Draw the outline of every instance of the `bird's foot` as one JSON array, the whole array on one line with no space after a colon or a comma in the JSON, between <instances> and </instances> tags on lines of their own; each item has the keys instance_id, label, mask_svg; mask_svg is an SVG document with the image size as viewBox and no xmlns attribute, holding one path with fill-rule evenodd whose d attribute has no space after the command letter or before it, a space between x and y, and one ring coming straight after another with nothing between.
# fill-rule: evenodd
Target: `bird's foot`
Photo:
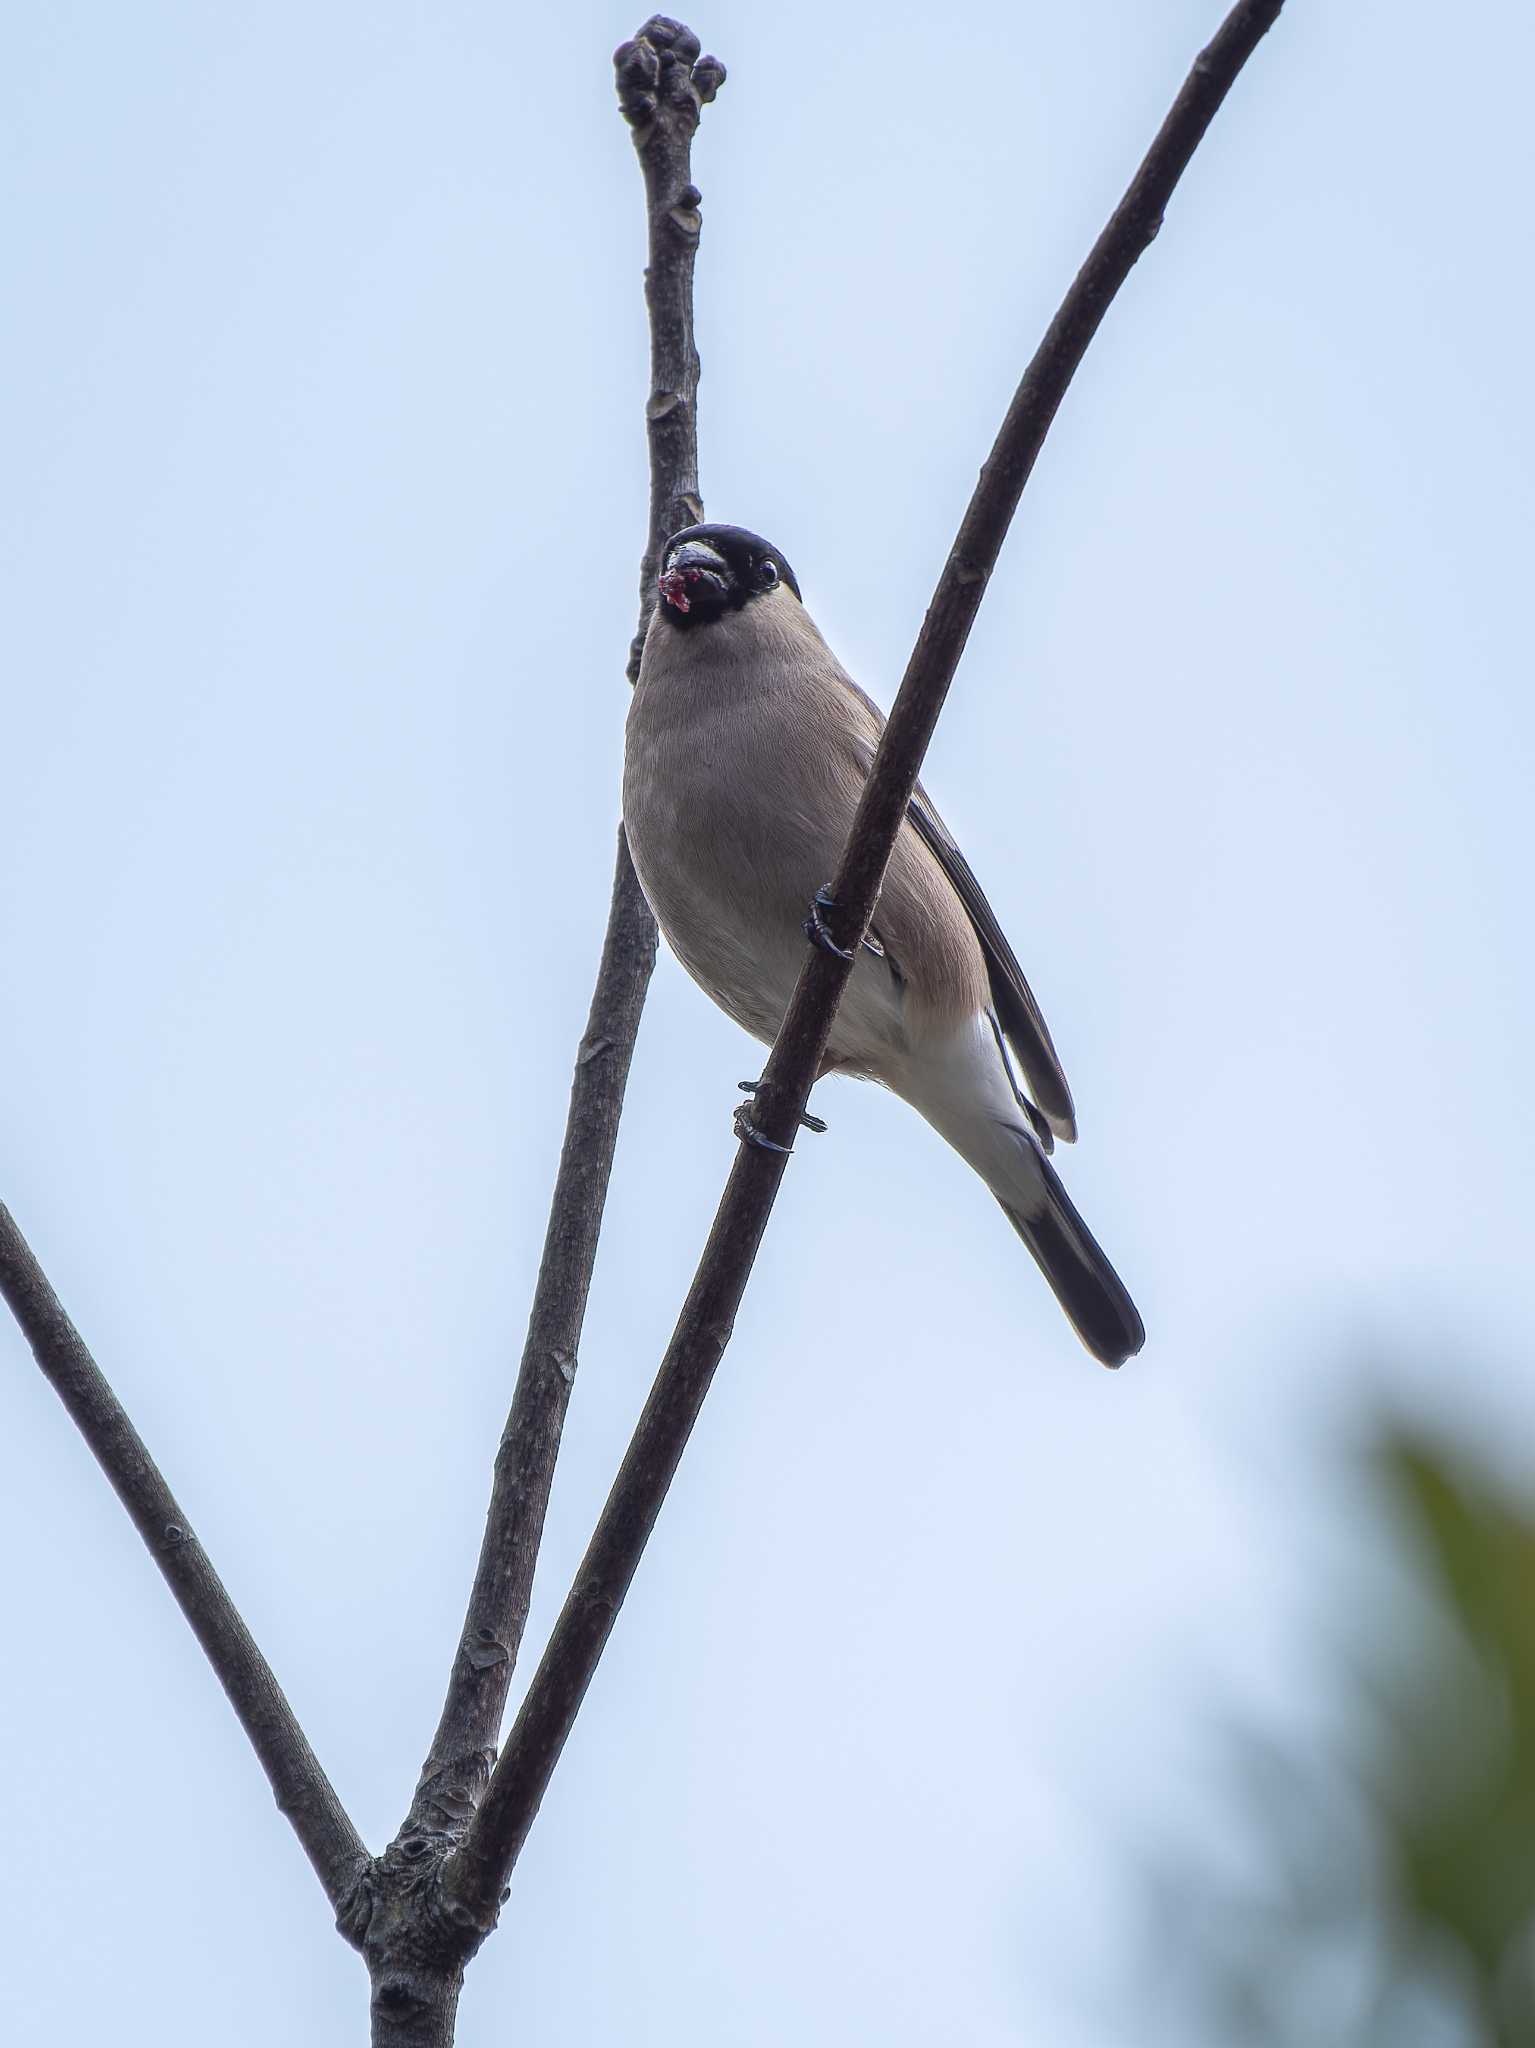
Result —
<instances>
[{"instance_id":1,"label":"bird's foot","mask_svg":"<svg viewBox=\"0 0 1535 2048\"><path fill-rule=\"evenodd\" d=\"M782 1146L767 1138L756 1122L750 1102L738 1105L733 1118L733 1127L738 1138L761 1149L766 1149L785 1154L792 1152L792 1147ZM802 1127L816 1134L823 1134L829 1128L824 1120L805 1111L800 1115L799 1122ZM738 1085L743 1093L754 1097L762 1083L756 1081L742 1081Z\"/></svg>"},{"instance_id":2,"label":"bird's foot","mask_svg":"<svg viewBox=\"0 0 1535 2048\"><path fill-rule=\"evenodd\" d=\"M736 1108L733 1118L733 1130L738 1139L756 1148L786 1156L792 1153L793 1148L769 1139L758 1127L750 1103L742 1103Z\"/></svg>"},{"instance_id":3,"label":"bird's foot","mask_svg":"<svg viewBox=\"0 0 1535 2048\"><path fill-rule=\"evenodd\" d=\"M816 891L802 928L808 940L846 962L854 959L854 950L842 947L834 939L824 920L823 912L837 908L828 885L824 885Z\"/></svg>"}]
</instances>

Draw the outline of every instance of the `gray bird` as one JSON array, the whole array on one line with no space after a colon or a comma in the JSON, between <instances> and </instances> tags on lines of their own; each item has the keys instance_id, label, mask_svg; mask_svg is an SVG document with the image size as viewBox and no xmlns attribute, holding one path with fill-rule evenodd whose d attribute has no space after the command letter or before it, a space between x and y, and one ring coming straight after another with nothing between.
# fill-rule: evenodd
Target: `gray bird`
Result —
<instances>
[{"instance_id":1,"label":"gray bird","mask_svg":"<svg viewBox=\"0 0 1535 2048\"><path fill-rule=\"evenodd\" d=\"M807 912L836 869L884 722L879 711L839 665L802 603L797 581L781 551L744 528L716 524L689 526L668 541L627 727L622 809L639 881L669 944L693 979L746 1030L767 1044L775 1039L803 962ZM1070 1201L1046 1154L1077 1134L1071 1094L1040 1009L967 862L919 784L893 852L870 931L847 983L822 1069L877 1080L914 1107L984 1180L1035 1259L1085 1346L1111 1367L1141 1350L1145 1329L1129 1295ZM1028 1089L1016 1083L1009 1045Z\"/></svg>"}]
</instances>

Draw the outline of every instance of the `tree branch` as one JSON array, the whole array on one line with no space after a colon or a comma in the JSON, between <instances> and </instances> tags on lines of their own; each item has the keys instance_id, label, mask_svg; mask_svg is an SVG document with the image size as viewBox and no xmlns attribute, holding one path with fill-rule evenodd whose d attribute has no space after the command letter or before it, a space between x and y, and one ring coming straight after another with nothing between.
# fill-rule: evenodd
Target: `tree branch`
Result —
<instances>
[{"instance_id":1,"label":"tree branch","mask_svg":"<svg viewBox=\"0 0 1535 2048\"><path fill-rule=\"evenodd\" d=\"M826 919L849 958L811 947L753 1105L761 1132L780 1146L791 1144L824 1053L836 1007L869 918L925 752L1017 503L1075 369L1121 284L1157 232L1177 181L1246 60L1281 11L1283 0L1240 0L1194 66L1140 168L1069 291L1018 387L938 583L874 762L832 891L836 907ZM788 1155L743 1144L735 1160L697 1272L642 1415L550 1641L464 1843L444 1871L445 1884L474 1912L491 1914L526 1836L630 1583L730 1333Z\"/></svg>"},{"instance_id":2,"label":"tree branch","mask_svg":"<svg viewBox=\"0 0 1535 2048\"><path fill-rule=\"evenodd\" d=\"M590 1014L578 1051L563 1148L512 1406L497 1455L481 1555L439 1725L403 1832L461 1831L484 1789L528 1612L535 1566L577 1358L629 1068L656 952L656 929L620 831L611 907ZM702 106L714 97L725 71L686 27L656 16L614 54L616 82L644 174L648 227L647 301L651 336L651 389L645 410L650 446L650 513L641 577L641 618L628 669L634 679L662 544L672 531L703 516L697 481L696 392L700 366L694 341L692 283L701 224L699 191L691 182L690 153Z\"/></svg>"},{"instance_id":3,"label":"tree branch","mask_svg":"<svg viewBox=\"0 0 1535 2048\"><path fill-rule=\"evenodd\" d=\"M390 1848L364 1873L343 1915L344 1930L363 1950L373 1984L373 2037L377 2048L423 2048L450 2040L462 1969L495 1918L495 1898L478 1914L437 1889L441 1860L460 1841L486 1786L526 1621L555 1465L573 1382L629 1069L656 952L657 934L620 829L610 913L591 1008L577 1056L563 1146L513 1400L497 1454L480 1556L441 1717L408 1814ZM662 546L677 527L703 518L697 478L696 395L700 367L694 340L693 275L701 228L700 193L691 181L691 145L702 111L726 75L690 30L657 15L613 56L621 111L629 122L644 179L648 237L646 294L651 340L651 380L645 409L650 457L650 514L640 572L640 617L627 668L634 681Z\"/></svg>"},{"instance_id":4,"label":"tree branch","mask_svg":"<svg viewBox=\"0 0 1535 2048\"><path fill-rule=\"evenodd\" d=\"M40 1367L65 1405L137 1528L210 1662L273 1788L278 1808L289 1819L333 1906L339 1906L366 1860L366 1850L308 1743L284 1694L132 1423L73 1326L7 1208L0 1203L0 1288Z\"/></svg>"},{"instance_id":5,"label":"tree branch","mask_svg":"<svg viewBox=\"0 0 1535 2048\"><path fill-rule=\"evenodd\" d=\"M498 1448L480 1557L438 1727L400 1834L460 1833L485 1786L498 1742L506 1696L527 1619L536 1560L572 1384L629 1068L656 951L656 930L620 832L610 912L589 1017L578 1048L563 1146L511 1410Z\"/></svg>"}]
</instances>

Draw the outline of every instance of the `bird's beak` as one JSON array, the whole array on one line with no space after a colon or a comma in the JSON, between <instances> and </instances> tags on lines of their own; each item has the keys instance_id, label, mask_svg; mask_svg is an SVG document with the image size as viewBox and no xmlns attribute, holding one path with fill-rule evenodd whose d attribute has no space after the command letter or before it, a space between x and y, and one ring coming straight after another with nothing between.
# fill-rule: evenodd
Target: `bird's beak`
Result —
<instances>
[{"instance_id":1,"label":"bird's beak","mask_svg":"<svg viewBox=\"0 0 1535 2048\"><path fill-rule=\"evenodd\" d=\"M687 613L698 597L708 595L723 599L732 587L729 565L721 554L708 543L694 540L683 543L668 555L658 585L662 598L677 611Z\"/></svg>"}]
</instances>

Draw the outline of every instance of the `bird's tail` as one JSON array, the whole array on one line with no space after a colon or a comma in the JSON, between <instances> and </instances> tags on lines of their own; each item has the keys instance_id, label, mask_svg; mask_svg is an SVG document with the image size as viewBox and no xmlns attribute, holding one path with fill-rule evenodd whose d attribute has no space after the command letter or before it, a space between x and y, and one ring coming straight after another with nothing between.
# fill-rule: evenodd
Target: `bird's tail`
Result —
<instances>
[{"instance_id":1,"label":"bird's tail","mask_svg":"<svg viewBox=\"0 0 1535 2048\"><path fill-rule=\"evenodd\" d=\"M985 1014L936 1043L930 1041L902 1065L891 1064L879 1076L911 1103L984 1180L1031 1253L1083 1343L1104 1365L1117 1366L1143 1348L1145 1328L1124 1286L1076 1210L1044 1150L1027 1103L1021 1102Z\"/></svg>"},{"instance_id":2,"label":"bird's tail","mask_svg":"<svg viewBox=\"0 0 1535 2048\"><path fill-rule=\"evenodd\" d=\"M1116 1367L1142 1349L1146 1331L1129 1293L1080 1216L1050 1162L1040 1156L1042 1200L1025 1209L997 1196L1005 1214L1030 1252L1086 1348L1105 1366Z\"/></svg>"}]
</instances>

